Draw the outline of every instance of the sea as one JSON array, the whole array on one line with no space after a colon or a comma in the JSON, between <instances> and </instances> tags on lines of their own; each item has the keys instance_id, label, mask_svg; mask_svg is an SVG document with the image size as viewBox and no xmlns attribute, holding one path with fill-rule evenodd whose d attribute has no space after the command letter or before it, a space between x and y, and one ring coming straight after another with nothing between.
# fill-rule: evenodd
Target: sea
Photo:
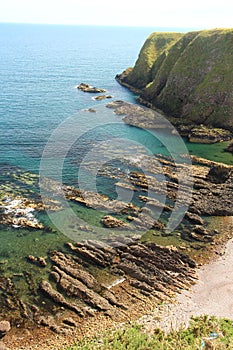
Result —
<instances>
[{"instance_id":1,"label":"sea","mask_svg":"<svg viewBox=\"0 0 233 350\"><path fill-rule=\"evenodd\" d=\"M134 65L144 41L154 31L169 31L173 28L140 28L75 26L11 24L0 24L0 50L1 64L0 77L1 81L0 100L0 121L1 125L0 144L0 161L25 168L30 171L38 172L41 154L49 137L59 124L82 109L87 108L93 108L97 103L90 95L77 90L76 86L82 82L106 89L108 94L115 99L135 103L135 95L117 83L114 77L125 69ZM232 156L224 151L224 144L207 145L199 144L190 144L186 142L188 152L214 160L232 163ZM139 139L144 132L139 129L134 131ZM130 126L125 125L126 132L131 132ZM186 31L181 28L175 31Z\"/></svg>"},{"instance_id":2,"label":"sea","mask_svg":"<svg viewBox=\"0 0 233 350\"><path fill-rule=\"evenodd\" d=\"M114 123L109 122L109 116L101 112L106 100L96 102L94 94L86 93L76 88L81 82L105 89L107 94L113 97L110 100L120 100L137 104L136 95L117 83L115 75L134 65L140 50L147 37L154 31L187 31L182 28L153 28L74 26L18 24L0 24L0 57L1 61L0 78L1 83L0 96L0 192L1 198L15 190L20 192L22 186L28 194L38 190L33 185L33 176L40 174L41 160L45 148L55 131L70 120L76 119L80 124L82 132L76 135L75 141L79 146L78 150L80 154L85 153L97 141L111 140L111 137L133 140L135 144L149 149L151 154L167 154L167 150L160 138L171 141L171 134L158 137L153 133L121 123L119 117L112 116ZM46 257L50 249L59 249L68 238L58 232L45 214L38 214L38 218L46 225L52 228L51 232L41 230L35 231L18 227L0 226L0 271L5 275L19 274L29 268L25 257L29 254ZM193 144L183 139L186 152L201 157L233 165L233 158L231 154L224 152L225 142L211 145ZM73 151L66 154L63 172L63 180L66 185L77 185L77 166L81 164L72 158L77 149L73 147ZM94 225L99 219L99 215L80 206L79 213L83 218L87 218ZM95 131L97 115L88 111L97 109L101 125L109 124L101 135ZM31 296L28 287L19 279L16 284L22 295ZM105 183L101 191L111 196L110 185ZM56 180L56 166L50 176ZM91 181L86 174L86 182Z\"/></svg>"}]
</instances>

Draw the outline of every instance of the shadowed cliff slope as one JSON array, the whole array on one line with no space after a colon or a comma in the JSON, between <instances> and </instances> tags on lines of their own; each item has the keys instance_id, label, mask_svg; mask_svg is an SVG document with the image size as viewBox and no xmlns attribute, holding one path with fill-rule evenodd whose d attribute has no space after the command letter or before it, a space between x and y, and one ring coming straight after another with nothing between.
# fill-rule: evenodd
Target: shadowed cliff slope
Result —
<instances>
[{"instance_id":1,"label":"shadowed cliff slope","mask_svg":"<svg viewBox=\"0 0 233 350\"><path fill-rule=\"evenodd\" d=\"M174 33L152 33L146 41L142 48L134 68L129 68L121 74L116 77L119 82L129 87L135 89L140 93L139 100L146 104L160 109L172 117L175 124L183 124L193 125L202 124L212 127L220 127L233 131L233 29L215 29L210 30L191 32L186 34Z\"/></svg>"}]
</instances>

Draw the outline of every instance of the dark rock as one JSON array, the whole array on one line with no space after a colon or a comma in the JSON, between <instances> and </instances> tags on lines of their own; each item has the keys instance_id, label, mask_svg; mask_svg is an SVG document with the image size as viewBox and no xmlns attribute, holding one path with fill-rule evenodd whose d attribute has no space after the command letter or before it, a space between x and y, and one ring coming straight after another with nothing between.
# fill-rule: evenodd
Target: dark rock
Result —
<instances>
[{"instance_id":1,"label":"dark rock","mask_svg":"<svg viewBox=\"0 0 233 350\"><path fill-rule=\"evenodd\" d=\"M67 317L69 318L65 318L63 321L63 323L69 326L73 327L77 327L77 322L71 317Z\"/></svg>"},{"instance_id":2,"label":"dark rock","mask_svg":"<svg viewBox=\"0 0 233 350\"><path fill-rule=\"evenodd\" d=\"M32 255L29 255L27 258L28 261L35 263L37 262L37 258Z\"/></svg>"},{"instance_id":3,"label":"dark rock","mask_svg":"<svg viewBox=\"0 0 233 350\"><path fill-rule=\"evenodd\" d=\"M42 257L38 257L38 261L39 265L43 267L47 266L46 260Z\"/></svg>"},{"instance_id":4,"label":"dark rock","mask_svg":"<svg viewBox=\"0 0 233 350\"><path fill-rule=\"evenodd\" d=\"M207 179L213 183L221 184L222 183L227 182L225 181L229 178L233 171L232 169L233 168L223 164L219 164L219 165L212 166L207 176Z\"/></svg>"},{"instance_id":5,"label":"dark rock","mask_svg":"<svg viewBox=\"0 0 233 350\"><path fill-rule=\"evenodd\" d=\"M198 215L194 213L188 212L186 212L185 217L190 221L196 224L200 225L204 225L204 220Z\"/></svg>"},{"instance_id":6,"label":"dark rock","mask_svg":"<svg viewBox=\"0 0 233 350\"><path fill-rule=\"evenodd\" d=\"M138 217L133 218L133 224L140 230L144 230L155 229L162 230L164 229L164 225L160 222L149 215L142 212L138 215Z\"/></svg>"},{"instance_id":7,"label":"dark rock","mask_svg":"<svg viewBox=\"0 0 233 350\"><path fill-rule=\"evenodd\" d=\"M208 235L208 230L207 232L206 228L201 225L198 225L194 226L193 230L198 234L203 235Z\"/></svg>"},{"instance_id":8,"label":"dark rock","mask_svg":"<svg viewBox=\"0 0 233 350\"><path fill-rule=\"evenodd\" d=\"M96 309L104 311L109 310L111 306L110 305L107 301L107 300L102 297L101 296L90 289L81 282L78 280L70 276L55 266L54 269L61 277L59 283L59 287L64 290L67 295L68 296L77 297L82 301L95 308Z\"/></svg>"},{"instance_id":9,"label":"dark rock","mask_svg":"<svg viewBox=\"0 0 233 350\"><path fill-rule=\"evenodd\" d=\"M85 248L87 247L83 246L77 246L77 243L75 246L71 243L67 243L67 245L72 251L77 253L80 258L87 261L95 264L98 266L105 267L109 265L109 262L103 260L102 256L99 255Z\"/></svg>"},{"instance_id":10,"label":"dark rock","mask_svg":"<svg viewBox=\"0 0 233 350\"><path fill-rule=\"evenodd\" d=\"M179 252L173 247L161 247L153 243L140 243L139 237L120 236L115 238L106 238L105 242L92 241L90 240L67 245L71 248L72 254L66 254L55 251L51 253L51 260L53 265L51 274L57 283L56 287L52 287L47 281L43 281L40 287L41 291L55 303L73 311L80 315L86 314L92 316L93 312L90 307L97 311L106 312L111 316L114 311L113 306L123 310L127 310L127 306L120 299L122 290L132 298L136 297L135 293L124 286L129 285L136 290L140 300L139 294L146 296L153 296L160 300L164 300L172 294L190 285L195 278L195 273L193 270L195 263L186 255ZM89 266L93 266L96 270L96 266L107 267L112 274L116 275L116 280L120 278L120 282L109 286L101 284L85 269L75 261L76 255L73 254L77 254L79 258L88 261ZM75 305L69 301L69 298L74 298L78 301ZM118 291L116 295L115 290Z\"/></svg>"},{"instance_id":11,"label":"dark rock","mask_svg":"<svg viewBox=\"0 0 233 350\"><path fill-rule=\"evenodd\" d=\"M210 235L204 235L198 234L194 232L191 232L190 235L191 238L197 241L202 242L213 242L213 237Z\"/></svg>"}]
</instances>

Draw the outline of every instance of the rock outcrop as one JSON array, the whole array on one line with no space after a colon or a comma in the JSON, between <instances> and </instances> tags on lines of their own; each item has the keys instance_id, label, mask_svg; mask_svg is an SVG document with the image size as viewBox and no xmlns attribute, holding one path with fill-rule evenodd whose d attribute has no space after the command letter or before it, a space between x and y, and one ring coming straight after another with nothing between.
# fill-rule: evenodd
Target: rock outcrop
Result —
<instances>
[{"instance_id":1,"label":"rock outcrop","mask_svg":"<svg viewBox=\"0 0 233 350\"><path fill-rule=\"evenodd\" d=\"M98 101L100 101L106 99L110 99L113 97L110 95L98 95L100 96L96 96L94 99Z\"/></svg>"},{"instance_id":2,"label":"rock outcrop","mask_svg":"<svg viewBox=\"0 0 233 350\"><path fill-rule=\"evenodd\" d=\"M198 124L203 124L206 126L226 129L233 132L233 90L232 85L233 75L233 58L232 54L233 38L233 29L215 29L213 30L197 31L184 34L172 33L154 33L150 35L142 48L134 68L130 68L115 77L120 83L134 90L139 93L139 101L151 107L158 108L167 114L176 125L186 125L189 131Z\"/></svg>"},{"instance_id":3,"label":"rock outcrop","mask_svg":"<svg viewBox=\"0 0 233 350\"><path fill-rule=\"evenodd\" d=\"M102 88L94 87L90 85L85 83L82 83L78 85L77 88L78 89L84 92L95 93L101 93L106 92L106 90Z\"/></svg>"},{"instance_id":4,"label":"rock outcrop","mask_svg":"<svg viewBox=\"0 0 233 350\"><path fill-rule=\"evenodd\" d=\"M7 310L11 312L12 328L20 324L24 327L30 324L30 328L36 324L47 328L58 334L67 332L67 327L75 328L86 322L88 317L109 316L113 321L119 321L133 314L138 315L139 310L143 310L148 303L155 305L159 302L170 299L174 294L190 287L196 281L196 263L187 255L180 252L173 246L163 247L151 242L142 243L139 236L121 236L104 239L104 241L90 240L73 243L68 242L62 251L51 251L49 255L50 265L46 272L35 282L35 286L28 280L33 291L35 305L32 300L25 302L19 298L19 294L15 286L14 278L0 277L0 297L4 307L2 311ZM9 322L0 321L0 337L3 337L10 328ZM41 270L37 263L38 276Z\"/></svg>"},{"instance_id":5,"label":"rock outcrop","mask_svg":"<svg viewBox=\"0 0 233 350\"><path fill-rule=\"evenodd\" d=\"M189 134L187 135L190 142L197 143L203 143L210 144L223 141L226 140L230 140L232 136L231 132L220 128L209 128L203 125L201 125L191 129Z\"/></svg>"},{"instance_id":6,"label":"rock outcrop","mask_svg":"<svg viewBox=\"0 0 233 350\"><path fill-rule=\"evenodd\" d=\"M136 301L141 295L153 297L157 300L165 300L183 288L187 288L195 279L195 262L186 255L177 251L174 247L161 247L153 243L141 243L137 237L122 237L115 238L108 238L104 242L89 240L72 244L68 242L70 253L65 254L61 252L55 251L51 252L52 267L50 276L53 284L45 280L41 282L40 289L46 297L50 299L53 303L60 305L72 311L81 318L85 315L92 316L97 312L102 312L110 316L114 317L117 308L125 310L129 307L127 300L131 299ZM111 277L109 281L107 277L101 284L98 280L90 271L94 271L93 267L104 270Z\"/></svg>"}]
</instances>

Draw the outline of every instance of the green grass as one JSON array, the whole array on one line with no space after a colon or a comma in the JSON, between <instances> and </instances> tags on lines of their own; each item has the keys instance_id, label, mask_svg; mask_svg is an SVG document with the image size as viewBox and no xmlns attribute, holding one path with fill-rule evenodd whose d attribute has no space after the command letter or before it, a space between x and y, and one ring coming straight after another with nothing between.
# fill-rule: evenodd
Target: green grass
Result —
<instances>
[{"instance_id":1,"label":"green grass","mask_svg":"<svg viewBox=\"0 0 233 350\"><path fill-rule=\"evenodd\" d=\"M144 332L142 327L137 325L132 326L119 330L106 333L104 336L99 336L92 339L83 339L77 344L65 350L92 350L96 349L111 350L152 350L170 350L190 350L201 349L202 340L209 337L211 332L223 334L216 339L211 341L215 346L214 350L233 349L233 322L227 319L218 319L214 317L202 316L197 318L193 318L188 329L184 329L179 331L173 331L167 335L160 330L156 330L152 336L150 336ZM206 346L203 350L208 348Z\"/></svg>"},{"instance_id":2,"label":"green grass","mask_svg":"<svg viewBox=\"0 0 233 350\"><path fill-rule=\"evenodd\" d=\"M152 33L145 42L139 54L138 60L137 60L134 68L132 72L130 71L127 77L127 83L136 87L137 88L141 89L146 86L149 81L151 81L151 70L155 62L161 55L167 49L183 35L180 33Z\"/></svg>"},{"instance_id":3,"label":"green grass","mask_svg":"<svg viewBox=\"0 0 233 350\"><path fill-rule=\"evenodd\" d=\"M233 131L233 125L232 113L233 109L232 103L233 55L232 49L233 41L233 29L213 29L187 33L182 35L178 33L152 33L146 41L141 50L137 61L133 69L124 77L124 81L132 86L142 90L141 96L143 100L148 101L172 117L176 117L180 121L187 123L203 124L215 127L221 127Z\"/></svg>"}]
</instances>

